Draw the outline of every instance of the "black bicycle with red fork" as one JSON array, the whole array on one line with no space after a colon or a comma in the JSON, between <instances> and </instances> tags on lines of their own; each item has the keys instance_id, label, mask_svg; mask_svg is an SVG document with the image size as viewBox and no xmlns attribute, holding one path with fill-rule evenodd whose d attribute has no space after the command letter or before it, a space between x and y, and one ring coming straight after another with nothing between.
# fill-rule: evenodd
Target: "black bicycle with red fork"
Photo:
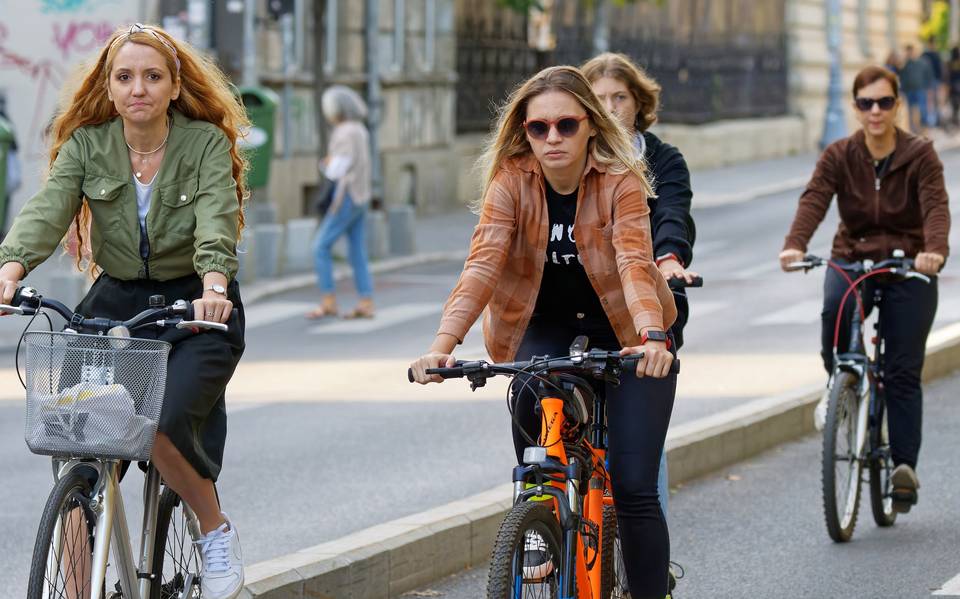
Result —
<instances>
[{"instance_id":1,"label":"black bicycle with red fork","mask_svg":"<svg viewBox=\"0 0 960 599\"><path fill-rule=\"evenodd\" d=\"M822 450L822 487L825 522L830 537L836 542L846 542L852 538L858 515L863 468L868 469L871 508L876 525L883 527L893 526L897 513L893 508L894 501L909 501L913 498L896 497L891 482L893 466L889 442L884 382L884 339L880 318L874 323L873 356L868 355L863 336L865 313L861 285L867 280L881 275L919 279L929 283L929 277L914 270L913 260L906 258L902 250L894 250L892 258L876 262L868 260L852 263L840 263L810 255L788 266L793 269L808 271L816 267L827 266L842 274L849 284L838 309L833 342L834 367L831 379ZM849 348L842 350L838 347L845 303L852 300L858 303L852 313L849 331ZM883 286L873 286L872 305L882 310Z\"/></svg>"}]
</instances>

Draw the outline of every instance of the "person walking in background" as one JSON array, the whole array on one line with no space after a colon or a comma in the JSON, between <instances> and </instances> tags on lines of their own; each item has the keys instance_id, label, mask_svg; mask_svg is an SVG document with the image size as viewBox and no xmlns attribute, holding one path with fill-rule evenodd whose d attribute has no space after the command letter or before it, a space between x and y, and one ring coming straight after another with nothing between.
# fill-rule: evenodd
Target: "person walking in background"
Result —
<instances>
[{"instance_id":1,"label":"person walking in background","mask_svg":"<svg viewBox=\"0 0 960 599\"><path fill-rule=\"evenodd\" d=\"M891 49L884 63L885 68L886 68L895 74L899 75L903 62L901 55L896 49Z\"/></svg>"},{"instance_id":2,"label":"person walking in background","mask_svg":"<svg viewBox=\"0 0 960 599\"><path fill-rule=\"evenodd\" d=\"M665 279L682 278L691 283L698 274L686 268L692 260L692 248L695 237L695 227L691 212L692 194L689 169L682 155L677 148L664 142L647 129L656 122L661 88L648 74L623 54L605 53L590 60L581 67L584 75L590 82L594 92L609 111L629 133L636 149L638 157L646 161L657 196L648 198L652 231L655 262ZM685 291L673 291L678 315L671 329L678 351L683 343L683 328L688 320L689 308ZM665 451L661 457L658 482L658 493L663 514L667 518L669 489ZM674 583L674 575L671 571L670 591Z\"/></svg>"},{"instance_id":3,"label":"person walking in background","mask_svg":"<svg viewBox=\"0 0 960 599\"><path fill-rule=\"evenodd\" d=\"M936 127L940 126L941 91L945 80L944 67L943 61L936 44L936 38L930 37L927 42L927 49L923 52L922 57L927 61L930 66L933 78L928 87L928 109L927 118L924 124L929 127Z\"/></svg>"},{"instance_id":4,"label":"person walking in background","mask_svg":"<svg viewBox=\"0 0 960 599\"><path fill-rule=\"evenodd\" d=\"M901 90L907 99L910 129L914 134L922 134L928 121L928 90L932 87L933 75L929 61L917 56L913 45L907 45L905 49L905 62L899 74Z\"/></svg>"},{"instance_id":5,"label":"person walking in background","mask_svg":"<svg viewBox=\"0 0 960 599\"><path fill-rule=\"evenodd\" d=\"M951 107L951 124L954 129L960 127L960 47L956 46L951 49L950 55L950 59L947 65L948 94Z\"/></svg>"},{"instance_id":6,"label":"person walking in background","mask_svg":"<svg viewBox=\"0 0 960 599\"><path fill-rule=\"evenodd\" d=\"M322 96L321 105L324 116L333 127L328 154L321 163L323 174L335 183L332 200L318 230L314 244L315 265L319 289L322 294L321 303L305 315L309 320L336 316L338 311L333 274L332 247L340 237L346 235L348 243L348 255L359 300L355 308L344 316L348 318L372 318L374 314L372 295L373 285L369 269L366 241L366 213L371 194L371 176L369 134L363 121L367 113L366 105L357 93L348 87L336 85L327 89Z\"/></svg>"}]
</instances>

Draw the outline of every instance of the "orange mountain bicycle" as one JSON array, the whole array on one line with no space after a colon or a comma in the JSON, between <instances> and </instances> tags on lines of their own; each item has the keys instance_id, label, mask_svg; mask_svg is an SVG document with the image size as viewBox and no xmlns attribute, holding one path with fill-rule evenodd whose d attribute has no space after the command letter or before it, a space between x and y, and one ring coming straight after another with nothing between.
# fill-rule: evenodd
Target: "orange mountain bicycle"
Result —
<instances>
[{"instance_id":1,"label":"orange mountain bicycle","mask_svg":"<svg viewBox=\"0 0 960 599\"><path fill-rule=\"evenodd\" d=\"M621 582L626 577L615 571L623 558L617 555L619 547L613 497L606 462L605 398L596 392L588 378L618 385L622 371L635 368L642 355L621 356L617 351L587 350L588 339L583 336L575 338L568 357L536 357L523 362L491 363L484 361L458 362L454 367L429 369L425 372L446 378L468 378L473 389L484 386L488 378L501 375L517 378L516 384L530 385L539 398L541 429L538 443L524 449L523 464L513 469L514 503L501 525L492 553L487 588L487 599L521 599L525 598L580 599L629 597ZM678 373L679 363L675 359L672 370Z\"/></svg>"}]
</instances>

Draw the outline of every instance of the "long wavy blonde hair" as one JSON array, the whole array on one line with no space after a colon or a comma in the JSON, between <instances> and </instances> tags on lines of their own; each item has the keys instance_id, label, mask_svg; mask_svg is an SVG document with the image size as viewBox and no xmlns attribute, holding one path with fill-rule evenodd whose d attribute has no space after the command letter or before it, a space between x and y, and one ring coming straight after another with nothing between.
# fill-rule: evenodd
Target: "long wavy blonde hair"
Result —
<instances>
[{"instance_id":1,"label":"long wavy blonde hair","mask_svg":"<svg viewBox=\"0 0 960 599\"><path fill-rule=\"evenodd\" d=\"M237 224L238 236L244 226L243 203L249 196L244 175L249 165L236 144L239 133L249 128L250 122L239 99L232 91L228 79L216 65L188 44L177 40L158 26L146 26L139 29L127 27L118 28L111 36L93 63L82 68L78 77L81 81L70 99L63 103L50 128L51 145L49 163L51 167L63 145L78 128L100 124L119 116L114 104L108 97L109 79L115 57L120 48L130 42L152 47L164 57L171 76L180 83L179 97L171 102L171 107L192 119L210 122L222 130L231 143L232 175L237 184L236 190L237 200L241 207ZM85 197L83 204L64 242L65 249L69 252L71 234L76 236L76 264L79 269L94 272L96 268L90 251L88 235L92 215Z\"/></svg>"},{"instance_id":2,"label":"long wavy blonde hair","mask_svg":"<svg viewBox=\"0 0 960 599\"><path fill-rule=\"evenodd\" d=\"M581 70L586 78L592 83L603 77L608 77L616 79L624 83L634 97L638 111L635 118L634 126L638 132L643 133L656 122L661 87L643 68L635 64L630 58L623 54L607 52L599 55L591 59L581 66Z\"/></svg>"},{"instance_id":3,"label":"long wavy blonde hair","mask_svg":"<svg viewBox=\"0 0 960 599\"><path fill-rule=\"evenodd\" d=\"M573 96L581 104L597 132L588 143L588 152L597 162L606 166L609 172L617 175L632 171L641 181L642 187L648 197L655 197L646 173L647 169L644 161L638 157L629 133L608 112L594 93L589 82L577 68L570 66L555 66L544 69L517 87L499 110L495 128L477 165L483 176L483 192L473 208L479 211L490 185L503 164L511 158L530 154L532 150L523 127L529 102L534 97L549 91L563 91Z\"/></svg>"}]
</instances>

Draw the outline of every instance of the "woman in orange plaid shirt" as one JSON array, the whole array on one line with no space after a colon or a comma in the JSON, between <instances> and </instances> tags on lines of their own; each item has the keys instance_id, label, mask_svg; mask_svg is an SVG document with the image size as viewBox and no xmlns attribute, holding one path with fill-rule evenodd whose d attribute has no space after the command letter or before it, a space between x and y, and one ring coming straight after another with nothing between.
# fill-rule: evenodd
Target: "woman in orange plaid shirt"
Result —
<instances>
[{"instance_id":1,"label":"woman in orange plaid shirt","mask_svg":"<svg viewBox=\"0 0 960 599\"><path fill-rule=\"evenodd\" d=\"M634 597L666 597L670 540L657 495L658 467L674 399L677 376L669 373L673 358L669 328L677 316L673 297L653 260L647 197L653 193L628 133L607 113L579 69L563 66L545 69L520 86L501 110L494 137L481 160L486 174L480 217L460 280L445 305L438 333L428 352L411 365L418 383L442 381L424 373L427 368L454 365L453 351L485 308L484 333L487 350L494 361L525 360L534 355L566 355L574 337L587 334L593 347L645 354L634 375L624 375L620 387L606 387L610 469L629 587ZM516 417L529 438L538 436L540 422L534 411L535 395L520 391L514 395ZM513 430L518 459L527 443L521 431Z\"/></svg>"}]
</instances>

